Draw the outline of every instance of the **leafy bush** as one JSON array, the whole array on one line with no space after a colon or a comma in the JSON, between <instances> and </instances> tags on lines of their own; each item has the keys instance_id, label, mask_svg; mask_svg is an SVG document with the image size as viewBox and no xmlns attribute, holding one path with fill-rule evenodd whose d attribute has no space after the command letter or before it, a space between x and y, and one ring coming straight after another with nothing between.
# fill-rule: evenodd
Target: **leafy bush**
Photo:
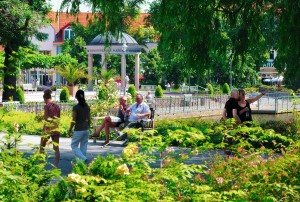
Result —
<instances>
[{"instance_id":1,"label":"leafy bush","mask_svg":"<svg viewBox=\"0 0 300 202\"><path fill-rule=\"evenodd\" d=\"M63 102L68 102L70 100L70 96L69 91L67 87L63 87L61 92L60 95L60 101Z\"/></svg>"},{"instance_id":2,"label":"leafy bush","mask_svg":"<svg viewBox=\"0 0 300 202\"><path fill-rule=\"evenodd\" d=\"M132 85L128 87L128 93L130 93L132 98L135 99L137 93L136 90L135 86Z\"/></svg>"},{"instance_id":3,"label":"leafy bush","mask_svg":"<svg viewBox=\"0 0 300 202\"><path fill-rule=\"evenodd\" d=\"M98 99L102 101L109 99L108 98L108 90L106 86L104 85L99 85L98 95Z\"/></svg>"},{"instance_id":4,"label":"leafy bush","mask_svg":"<svg viewBox=\"0 0 300 202\"><path fill-rule=\"evenodd\" d=\"M208 90L210 95L213 95L214 94L214 90L212 85L209 83L207 85Z\"/></svg>"},{"instance_id":5,"label":"leafy bush","mask_svg":"<svg viewBox=\"0 0 300 202\"><path fill-rule=\"evenodd\" d=\"M222 92L225 94L230 94L231 90L230 91L230 86L226 83L225 83L222 88Z\"/></svg>"},{"instance_id":6,"label":"leafy bush","mask_svg":"<svg viewBox=\"0 0 300 202\"><path fill-rule=\"evenodd\" d=\"M19 87L18 87L16 91L16 100L20 102L21 104L25 103L25 98L23 90Z\"/></svg>"},{"instance_id":7,"label":"leafy bush","mask_svg":"<svg viewBox=\"0 0 300 202\"><path fill-rule=\"evenodd\" d=\"M159 85L158 85L155 91L155 97L159 98L163 97L163 91L161 86Z\"/></svg>"},{"instance_id":8,"label":"leafy bush","mask_svg":"<svg viewBox=\"0 0 300 202\"><path fill-rule=\"evenodd\" d=\"M0 153L0 182L1 186L0 193L0 201L39 201L44 198L47 198L49 191L51 187L49 185L52 180L60 176L60 172L56 169L45 169L48 163L39 163L41 162L45 162L45 155L43 155L36 153L29 157L16 149L17 145L20 140L20 135L16 133L17 129L16 124L15 131L8 129L8 134L0 141L3 143L0 147L1 152ZM12 142L15 147L7 146L12 144Z\"/></svg>"}]
</instances>

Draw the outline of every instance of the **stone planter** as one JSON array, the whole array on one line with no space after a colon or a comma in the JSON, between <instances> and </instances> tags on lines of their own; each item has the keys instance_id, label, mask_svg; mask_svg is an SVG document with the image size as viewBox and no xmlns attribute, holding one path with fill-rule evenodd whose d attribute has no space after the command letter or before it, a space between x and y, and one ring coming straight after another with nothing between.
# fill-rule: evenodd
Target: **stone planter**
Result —
<instances>
[{"instance_id":1,"label":"stone planter","mask_svg":"<svg viewBox=\"0 0 300 202\"><path fill-rule=\"evenodd\" d=\"M76 93L78 90L78 86L74 85L70 86L67 86L70 94L72 97L75 97Z\"/></svg>"}]
</instances>

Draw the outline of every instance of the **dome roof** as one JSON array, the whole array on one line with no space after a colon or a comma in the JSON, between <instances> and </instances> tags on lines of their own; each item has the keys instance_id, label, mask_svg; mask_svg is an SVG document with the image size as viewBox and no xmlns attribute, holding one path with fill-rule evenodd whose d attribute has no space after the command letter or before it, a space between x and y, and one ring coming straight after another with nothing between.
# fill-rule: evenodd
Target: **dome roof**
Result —
<instances>
[{"instance_id":1,"label":"dome roof","mask_svg":"<svg viewBox=\"0 0 300 202\"><path fill-rule=\"evenodd\" d=\"M103 35L99 35L92 40L89 45L105 45L105 43L107 43L113 45L123 45L121 44L125 43L130 46L131 45L138 45L138 44L134 38L127 34L123 32L121 34L120 32L120 37L115 37L111 34L109 32L108 36Z\"/></svg>"}]
</instances>

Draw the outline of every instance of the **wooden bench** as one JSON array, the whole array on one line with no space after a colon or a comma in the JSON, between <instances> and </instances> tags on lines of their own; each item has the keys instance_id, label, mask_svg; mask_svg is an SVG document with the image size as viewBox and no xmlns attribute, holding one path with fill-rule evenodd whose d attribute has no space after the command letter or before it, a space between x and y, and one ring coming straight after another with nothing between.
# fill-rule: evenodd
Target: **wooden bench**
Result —
<instances>
[{"instance_id":1,"label":"wooden bench","mask_svg":"<svg viewBox=\"0 0 300 202\"><path fill-rule=\"evenodd\" d=\"M141 85L141 89L146 90L156 90L156 87L158 86L154 85Z\"/></svg>"},{"instance_id":2,"label":"wooden bench","mask_svg":"<svg viewBox=\"0 0 300 202\"><path fill-rule=\"evenodd\" d=\"M101 116L103 117L94 117L93 120L93 124L94 132L96 132L96 131L101 125L99 125L99 122L100 120L102 125L102 121L104 120L105 116ZM108 112L106 116L113 116L117 117L118 115L119 108L109 108ZM109 128L112 129L116 134L118 130L119 132L119 128L117 127L111 127L113 128ZM93 137L93 142L96 143L96 138L98 137Z\"/></svg>"},{"instance_id":3,"label":"wooden bench","mask_svg":"<svg viewBox=\"0 0 300 202\"><path fill-rule=\"evenodd\" d=\"M56 89L55 93L52 95L52 99L55 101L59 101L60 97L60 93L62 92L62 89Z\"/></svg>"},{"instance_id":4,"label":"wooden bench","mask_svg":"<svg viewBox=\"0 0 300 202\"><path fill-rule=\"evenodd\" d=\"M192 94L184 94L184 99L183 97L182 104L180 105L185 106L190 106L192 102Z\"/></svg>"},{"instance_id":5,"label":"wooden bench","mask_svg":"<svg viewBox=\"0 0 300 202\"><path fill-rule=\"evenodd\" d=\"M181 86L180 90L181 88L181 93L184 92L198 92L198 86Z\"/></svg>"},{"instance_id":6,"label":"wooden bench","mask_svg":"<svg viewBox=\"0 0 300 202\"><path fill-rule=\"evenodd\" d=\"M31 92L36 91L37 91L37 89L35 86L34 88L32 84L22 84L23 88L23 91L33 91Z\"/></svg>"}]
</instances>

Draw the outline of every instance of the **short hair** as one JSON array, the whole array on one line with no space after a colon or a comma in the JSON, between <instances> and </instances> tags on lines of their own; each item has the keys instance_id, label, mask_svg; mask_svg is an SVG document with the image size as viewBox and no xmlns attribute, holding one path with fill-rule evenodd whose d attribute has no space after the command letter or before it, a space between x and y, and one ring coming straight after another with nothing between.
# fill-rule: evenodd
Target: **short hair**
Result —
<instances>
[{"instance_id":1,"label":"short hair","mask_svg":"<svg viewBox=\"0 0 300 202\"><path fill-rule=\"evenodd\" d=\"M137 96L141 96L142 100L143 99L143 95L141 93L137 93L136 96L137 98Z\"/></svg>"},{"instance_id":2,"label":"short hair","mask_svg":"<svg viewBox=\"0 0 300 202\"><path fill-rule=\"evenodd\" d=\"M231 90L231 95L233 95L235 93L240 92L236 89L232 89L234 90Z\"/></svg>"},{"instance_id":3,"label":"short hair","mask_svg":"<svg viewBox=\"0 0 300 202\"><path fill-rule=\"evenodd\" d=\"M120 96L119 99L127 100L127 97L125 96Z\"/></svg>"}]
</instances>

